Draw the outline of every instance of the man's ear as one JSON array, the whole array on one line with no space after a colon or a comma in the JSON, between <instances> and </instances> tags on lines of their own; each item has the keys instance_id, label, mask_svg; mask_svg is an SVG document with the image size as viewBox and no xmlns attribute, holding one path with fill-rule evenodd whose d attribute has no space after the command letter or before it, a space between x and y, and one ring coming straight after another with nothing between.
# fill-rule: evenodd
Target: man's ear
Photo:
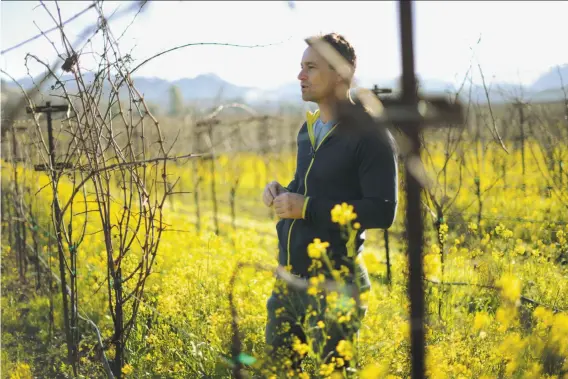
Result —
<instances>
[{"instance_id":1,"label":"man's ear","mask_svg":"<svg viewBox=\"0 0 568 379\"><path fill-rule=\"evenodd\" d=\"M336 74L336 84L339 85L343 84L349 88L351 87L351 80L347 80L337 73Z\"/></svg>"}]
</instances>

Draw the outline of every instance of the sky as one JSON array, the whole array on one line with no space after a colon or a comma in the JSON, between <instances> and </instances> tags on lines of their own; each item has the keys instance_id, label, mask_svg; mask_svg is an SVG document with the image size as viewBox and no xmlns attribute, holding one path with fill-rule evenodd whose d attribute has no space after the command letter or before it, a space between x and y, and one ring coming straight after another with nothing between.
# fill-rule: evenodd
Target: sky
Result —
<instances>
[{"instance_id":1,"label":"sky","mask_svg":"<svg viewBox=\"0 0 568 379\"><path fill-rule=\"evenodd\" d=\"M284 1L263 1L240 2L150 1L120 39L120 48L123 54L130 52L136 63L167 49L183 44L203 42L216 42L249 45L275 44L268 47L246 48L222 46L191 46L164 55L143 66L136 75L171 80L194 77L200 74L213 73L234 84L265 89L296 81L305 44L304 38L319 33L336 32L342 34L354 45L358 58L356 77L378 81L397 78L401 72L397 2L372 1L297 1L292 8ZM568 49L566 43L565 17L568 13L568 1L482 1L474 2L452 1L416 1L414 7L415 64L419 77L455 83L461 82L471 63L481 65L486 80L530 85L540 75L556 65L568 63ZM1 28L1 46L3 50L54 26L54 22L38 1L1 1L0 6ZM53 45L44 36L34 41L1 55L1 68L17 79L30 73L33 77L44 72L42 66L30 59L26 69L25 56L30 53L51 64L58 58ZM82 30L97 21L97 11L92 9L64 27L72 41L78 38ZM60 1L59 5L63 21L89 6L88 1ZM101 51L95 40L92 44L85 45L80 63L87 68L95 68L95 52ZM115 36L119 37L133 20L134 12L109 21ZM128 7L133 3L105 1L103 7L105 15ZM48 34L58 50L63 51L58 30ZM57 17L55 2L45 2L48 9ZM473 77L474 83L480 80L478 74Z\"/></svg>"}]
</instances>

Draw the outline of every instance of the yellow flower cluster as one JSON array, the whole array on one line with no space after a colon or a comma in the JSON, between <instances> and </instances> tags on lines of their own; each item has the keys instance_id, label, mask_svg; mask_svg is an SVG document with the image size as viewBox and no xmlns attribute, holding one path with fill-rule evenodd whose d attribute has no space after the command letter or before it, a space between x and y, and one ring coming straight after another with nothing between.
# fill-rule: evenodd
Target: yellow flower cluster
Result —
<instances>
[{"instance_id":1,"label":"yellow flower cluster","mask_svg":"<svg viewBox=\"0 0 568 379\"><path fill-rule=\"evenodd\" d=\"M504 239L508 239L512 237L513 236L513 232L505 227L503 224L499 223L495 228L494 233L495 231L495 234L504 238Z\"/></svg>"},{"instance_id":2,"label":"yellow flower cluster","mask_svg":"<svg viewBox=\"0 0 568 379\"><path fill-rule=\"evenodd\" d=\"M550 327L553 323L554 319L554 315L552 311L548 309L541 306L539 306L534 310L533 314L536 320L538 320L538 326L542 328L546 328Z\"/></svg>"},{"instance_id":3,"label":"yellow flower cluster","mask_svg":"<svg viewBox=\"0 0 568 379\"><path fill-rule=\"evenodd\" d=\"M439 227L439 239L441 243L443 243L447 240L447 236L449 228L447 224L446 223L442 223Z\"/></svg>"},{"instance_id":4,"label":"yellow flower cluster","mask_svg":"<svg viewBox=\"0 0 568 379\"><path fill-rule=\"evenodd\" d=\"M439 280L440 278L442 265L441 264L441 259L439 254L432 253L424 255L424 273L428 279L435 280Z\"/></svg>"},{"instance_id":5,"label":"yellow flower cluster","mask_svg":"<svg viewBox=\"0 0 568 379\"><path fill-rule=\"evenodd\" d=\"M336 367L340 368L344 366L345 363L343 358L337 358L333 357L332 360L332 362L334 362L336 366Z\"/></svg>"},{"instance_id":6,"label":"yellow flower cluster","mask_svg":"<svg viewBox=\"0 0 568 379\"><path fill-rule=\"evenodd\" d=\"M337 345L336 349L337 351L340 355L342 357L346 360L350 360L352 359L354 354L354 350L353 346L351 342L345 340L341 340Z\"/></svg>"},{"instance_id":7,"label":"yellow flower cluster","mask_svg":"<svg viewBox=\"0 0 568 379\"><path fill-rule=\"evenodd\" d=\"M317 275L319 276L314 276L309 279L309 286L307 292L309 295L314 296L318 294L318 285L325 282L325 276L322 274Z\"/></svg>"},{"instance_id":8,"label":"yellow flower cluster","mask_svg":"<svg viewBox=\"0 0 568 379\"><path fill-rule=\"evenodd\" d=\"M309 353L310 349L310 348L307 344L303 343L296 337L294 337L293 345L292 346L293 350L297 352L301 357Z\"/></svg>"},{"instance_id":9,"label":"yellow flower cluster","mask_svg":"<svg viewBox=\"0 0 568 379\"><path fill-rule=\"evenodd\" d=\"M521 294L521 283L519 279L514 276L510 274L505 274L498 280L497 284L501 289L501 293L504 299L514 304L515 304L519 301Z\"/></svg>"},{"instance_id":10,"label":"yellow flower cluster","mask_svg":"<svg viewBox=\"0 0 568 379\"><path fill-rule=\"evenodd\" d=\"M360 379L372 379L383 378L387 377L388 372L389 368L388 362L385 364L379 364L375 363L367 365L360 373Z\"/></svg>"},{"instance_id":11,"label":"yellow flower cluster","mask_svg":"<svg viewBox=\"0 0 568 379\"><path fill-rule=\"evenodd\" d=\"M343 226L347 224L356 219L357 215L354 211L354 207L344 202L340 206L339 204L335 205L331 212L331 218L334 223L337 223Z\"/></svg>"},{"instance_id":12,"label":"yellow flower cluster","mask_svg":"<svg viewBox=\"0 0 568 379\"><path fill-rule=\"evenodd\" d=\"M320 375L326 378L330 376L333 372L335 368L335 366L333 363L327 364L323 363L320 367L319 372Z\"/></svg>"},{"instance_id":13,"label":"yellow flower cluster","mask_svg":"<svg viewBox=\"0 0 568 379\"><path fill-rule=\"evenodd\" d=\"M132 373L133 372L133 368L130 364L126 363L122 368L122 374L124 374L126 376Z\"/></svg>"},{"instance_id":14,"label":"yellow flower cluster","mask_svg":"<svg viewBox=\"0 0 568 379\"><path fill-rule=\"evenodd\" d=\"M499 324L498 330L501 332L505 332L514 325L517 320L518 312L518 308L511 305L506 305L498 308L496 312L496 319Z\"/></svg>"},{"instance_id":15,"label":"yellow flower cluster","mask_svg":"<svg viewBox=\"0 0 568 379\"><path fill-rule=\"evenodd\" d=\"M10 374L9 379L29 379L33 378L32 372L30 367L29 364L25 363L21 362L23 363L18 363L11 373Z\"/></svg>"},{"instance_id":16,"label":"yellow flower cluster","mask_svg":"<svg viewBox=\"0 0 568 379\"><path fill-rule=\"evenodd\" d=\"M484 328L490 324L490 318L487 312L477 312L474 318L474 328L475 330L479 330Z\"/></svg>"},{"instance_id":17,"label":"yellow flower cluster","mask_svg":"<svg viewBox=\"0 0 568 379\"><path fill-rule=\"evenodd\" d=\"M308 256L313 259L319 259L326 253L326 249L330 246L328 242L322 242L319 238L315 238L313 242L308 245Z\"/></svg>"},{"instance_id":18,"label":"yellow flower cluster","mask_svg":"<svg viewBox=\"0 0 568 379\"><path fill-rule=\"evenodd\" d=\"M507 363L505 369L506 373L506 377L511 377L518 367L518 359L526 345L527 341L521 337L519 333L513 332L505 337L498 350L500 354L505 360Z\"/></svg>"}]
</instances>

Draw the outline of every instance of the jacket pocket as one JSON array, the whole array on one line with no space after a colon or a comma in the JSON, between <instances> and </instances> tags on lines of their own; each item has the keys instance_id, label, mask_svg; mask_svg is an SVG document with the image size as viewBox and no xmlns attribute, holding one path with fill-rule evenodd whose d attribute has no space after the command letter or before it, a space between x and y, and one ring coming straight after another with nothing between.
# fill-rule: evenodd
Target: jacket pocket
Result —
<instances>
[{"instance_id":1,"label":"jacket pocket","mask_svg":"<svg viewBox=\"0 0 568 379\"><path fill-rule=\"evenodd\" d=\"M313 223L303 219L296 219L291 231L290 246L291 265L292 265L294 273L304 276L308 276L308 269L312 261L308 254L308 247L317 237L323 242L329 242L329 233L316 227Z\"/></svg>"}]
</instances>

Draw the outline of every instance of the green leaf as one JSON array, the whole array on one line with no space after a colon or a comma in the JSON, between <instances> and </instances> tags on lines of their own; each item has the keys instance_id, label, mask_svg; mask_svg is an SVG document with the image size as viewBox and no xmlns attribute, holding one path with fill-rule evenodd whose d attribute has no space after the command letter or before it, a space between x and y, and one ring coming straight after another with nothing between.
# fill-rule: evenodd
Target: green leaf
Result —
<instances>
[{"instance_id":1,"label":"green leaf","mask_svg":"<svg viewBox=\"0 0 568 379\"><path fill-rule=\"evenodd\" d=\"M256 362L256 358L253 357L244 353L240 353L237 359L237 361L242 363L246 365L251 365L255 363Z\"/></svg>"}]
</instances>

